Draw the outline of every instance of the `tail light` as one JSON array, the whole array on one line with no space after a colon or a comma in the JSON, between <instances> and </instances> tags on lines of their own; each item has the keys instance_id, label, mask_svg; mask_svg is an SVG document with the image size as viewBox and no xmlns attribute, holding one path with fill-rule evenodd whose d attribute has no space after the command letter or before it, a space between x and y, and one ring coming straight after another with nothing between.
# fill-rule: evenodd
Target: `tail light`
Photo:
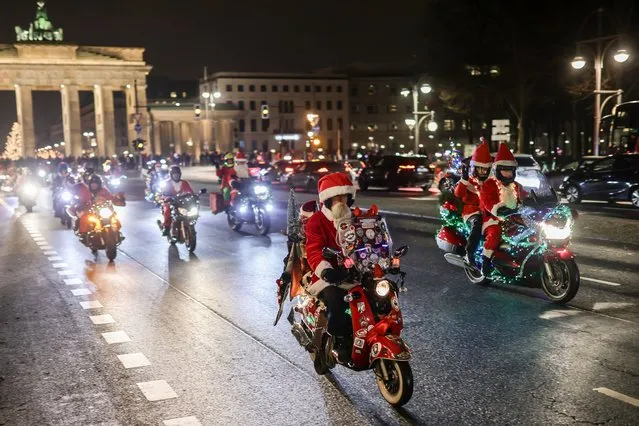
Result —
<instances>
[{"instance_id":1,"label":"tail light","mask_svg":"<svg viewBox=\"0 0 639 426\"><path fill-rule=\"evenodd\" d=\"M330 171L325 167L323 167L319 169L318 172L319 173L327 173Z\"/></svg>"},{"instance_id":2,"label":"tail light","mask_svg":"<svg viewBox=\"0 0 639 426\"><path fill-rule=\"evenodd\" d=\"M286 173L292 173L294 172L294 168L290 167L286 167L285 170Z\"/></svg>"}]
</instances>

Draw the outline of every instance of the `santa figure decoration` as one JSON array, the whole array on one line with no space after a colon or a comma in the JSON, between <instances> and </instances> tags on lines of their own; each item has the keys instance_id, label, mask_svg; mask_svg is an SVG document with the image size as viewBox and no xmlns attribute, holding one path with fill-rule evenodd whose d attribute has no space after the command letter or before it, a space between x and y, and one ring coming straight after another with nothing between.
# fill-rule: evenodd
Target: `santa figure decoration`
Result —
<instances>
[{"instance_id":1,"label":"santa figure decoration","mask_svg":"<svg viewBox=\"0 0 639 426\"><path fill-rule=\"evenodd\" d=\"M493 165L494 175L487 179L481 188L480 195L481 208L483 217L484 249L482 259L482 273L486 276L492 272L492 259L501 242L501 223L507 215L513 213L521 205L521 201L525 196L525 192L519 183L515 182L517 163L515 158L506 144L501 143Z\"/></svg>"}]
</instances>

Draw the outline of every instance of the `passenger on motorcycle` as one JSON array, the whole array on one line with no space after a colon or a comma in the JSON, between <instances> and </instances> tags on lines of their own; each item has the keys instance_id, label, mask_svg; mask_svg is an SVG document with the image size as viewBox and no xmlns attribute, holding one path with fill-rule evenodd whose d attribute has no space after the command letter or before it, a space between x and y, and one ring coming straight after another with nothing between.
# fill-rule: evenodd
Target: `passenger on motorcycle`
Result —
<instances>
[{"instance_id":1,"label":"passenger on motorcycle","mask_svg":"<svg viewBox=\"0 0 639 426\"><path fill-rule=\"evenodd\" d=\"M162 171L162 164L158 162L156 162L153 167L153 168L149 174L149 176L148 187L151 193L155 193L156 191L156 186L158 183L162 178L161 169Z\"/></svg>"},{"instance_id":2,"label":"passenger on motorcycle","mask_svg":"<svg viewBox=\"0 0 639 426\"><path fill-rule=\"evenodd\" d=\"M229 152L224 157L224 164L216 170L216 174L221 180L221 191L223 195L226 206L230 205L232 188L231 185L232 182L236 176L236 172L234 168L235 164L235 158L233 154Z\"/></svg>"},{"instance_id":3,"label":"passenger on motorcycle","mask_svg":"<svg viewBox=\"0 0 639 426\"><path fill-rule=\"evenodd\" d=\"M483 185L480 194L480 198L483 220L484 246L482 260L482 274L487 277L492 271L492 259L501 242L501 224L506 216L517 211L522 201L528 195L519 183L515 182L517 163L515 158L506 144L501 143L493 165L494 175L487 179Z\"/></svg>"},{"instance_id":4,"label":"passenger on motorcycle","mask_svg":"<svg viewBox=\"0 0 639 426\"><path fill-rule=\"evenodd\" d=\"M164 201L163 208L163 236L169 235L169 233L171 222L170 198L181 194L190 193L194 193L190 185L187 181L181 179L181 170L179 166L175 165L171 167L169 174L170 178L163 190Z\"/></svg>"},{"instance_id":5,"label":"passenger on motorcycle","mask_svg":"<svg viewBox=\"0 0 639 426\"><path fill-rule=\"evenodd\" d=\"M80 191L76 194L77 200L74 213L79 217L78 222L79 222L78 231L82 234L87 233L91 228L88 219L87 213L92 204L110 201L117 206L124 206L125 202L122 194L112 195L103 185L101 177L95 174L90 177L88 187L88 191L86 191L79 186L75 187Z\"/></svg>"},{"instance_id":6,"label":"passenger on motorcycle","mask_svg":"<svg viewBox=\"0 0 639 426\"><path fill-rule=\"evenodd\" d=\"M356 190L348 176L342 173L332 173L321 178L318 183L319 200L322 204L321 210L315 213L308 221L305 228L306 236L306 254L308 263L313 273L311 283L307 284L305 289L309 294L317 296L326 306L328 318L328 331L334 338L336 351L341 361L350 356L350 349L346 343L352 330L351 321L345 312L349 305L344 301L347 291L338 287L348 276L348 272L344 269L339 267L334 261L327 259L322 255L325 247L341 251L336 238L336 227L341 223L350 219L352 215L350 208L353 204Z\"/></svg>"},{"instance_id":7,"label":"passenger on motorcycle","mask_svg":"<svg viewBox=\"0 0 639 426\"><path fill-rule=\"evenodd\" d=\"M480 145L475 149L470 162L470 174L468 167L462 163L462 179L456 184L454 195L463 202L463 210L462 217L469 227L470 231L466 246L466 256L465 261L471 266L476 267L475 253L482 234L482 213L480 207L480 200L479 195L482 187L489 175L492 164L489 145L482 136Z\"/></svg>"}]
</instances>

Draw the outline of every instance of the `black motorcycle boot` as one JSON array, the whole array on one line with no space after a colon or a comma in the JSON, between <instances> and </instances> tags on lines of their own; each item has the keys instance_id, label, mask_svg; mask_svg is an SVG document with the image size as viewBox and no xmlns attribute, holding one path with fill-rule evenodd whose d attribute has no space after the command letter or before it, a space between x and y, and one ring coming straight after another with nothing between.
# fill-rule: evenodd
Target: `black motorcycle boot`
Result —
<instances>
[{"instance_id":1,"label":"black motorcycle boot","mask_svg":"<svg viewBox=\"0 0 639 426\"><path fill-rule=\"evenodd\" d=\"M490 258L486 256L482 256L482 266L481 271L484 276L484 277L488 277L492 274L493 270L492 262Z\"/></svg>"}]
</instances>

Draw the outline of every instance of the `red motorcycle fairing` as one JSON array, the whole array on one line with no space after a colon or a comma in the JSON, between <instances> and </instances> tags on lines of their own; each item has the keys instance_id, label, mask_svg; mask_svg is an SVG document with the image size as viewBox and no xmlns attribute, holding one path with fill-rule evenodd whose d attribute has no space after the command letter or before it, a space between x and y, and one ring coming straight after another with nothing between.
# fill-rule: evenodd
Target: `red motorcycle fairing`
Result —
<instances>
[{"instance_id":1,"label":"red motorcycle fairing","mask_svg":"<svg viewBox=\"0 0 639 426\"><path fill-rule=\"evenodd\" d=\"M558 257L562 260L571 260L575 258L574 252L565 247L555 247L547 251L544 255L544 260L554 259Z\"/></svg>"},{"instance_id":2,"label":"red motorcycle fairing","mask_svg":"<svg viewBox=\"0 0 639 426\"><path fill-rule=\"evenodd\" d=\"M450 227L442 227L437 236L436 241L440 249L446 252L455 253L459 247L465 247L466 243L466 239L461 235L457 231Z\"/></svg>"}]
</instances>

